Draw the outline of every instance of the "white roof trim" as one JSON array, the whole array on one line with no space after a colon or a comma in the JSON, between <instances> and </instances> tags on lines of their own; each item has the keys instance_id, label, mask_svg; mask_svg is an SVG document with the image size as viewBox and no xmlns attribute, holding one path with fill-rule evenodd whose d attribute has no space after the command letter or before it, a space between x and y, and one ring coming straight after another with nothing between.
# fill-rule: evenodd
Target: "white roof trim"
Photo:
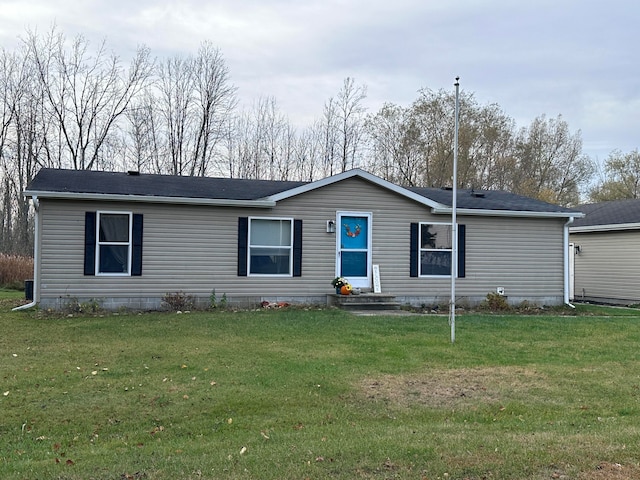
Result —
<instances>
[{"instance_id":1,"label":"white roof trim","mask_svg":"<svg viewBox=\"0 0 640 480\"><path fill-rule=\"evenodd\" d=\"M623 224L610 224L598 225L584 226L570 227L570 233L593 232L610 231L631 230L640 229L640 223L625 223Z\"/></svg>"},{"instance_id":2,"label":"white roof trim","mask_svg":"<svg viewBox=\"0 0 640 480\"><path fill-rule=\"evenodd\" d=\"M475 209L456 208L456 212L461 215L474 216L487 216L510 217L527 217L550 218L580 218L584 217L584 214L579 212L543 212L527 211L505 210ZM431 213L438 214L446 214L450 215L452 212L452 207L444 207L440 208L434 208Z\"/></svg>"},{"instance_id":3,"label":"white roof trim","mask_svg":"<svg viewBox=\"0 0 640 480\"><path fill-rule=\"evenodd\" d=\"M268 199L258 200L241 200L176 197L137 195L115 194L103 194L89 193L37 191L26 190L23 194L28 197L33 197L53 199L77 200L118 201L148 203L164 203L236 207L273 208L277 202Z\"/></svg>"},{"instance_id":4,"label":"white roof trim","mask_svg":"<svg viewBox=\"0 0 640 480\"><path fill-rule=\"evenodd\" d=\"M275 194L264 198L276 202L335 183L354 177L359 177L381 187L392 191L431 208L444 208L443 205L430 199L402 187L394 184L360 169L354 169L338 174Z\"/></svg>"}]
</instances>

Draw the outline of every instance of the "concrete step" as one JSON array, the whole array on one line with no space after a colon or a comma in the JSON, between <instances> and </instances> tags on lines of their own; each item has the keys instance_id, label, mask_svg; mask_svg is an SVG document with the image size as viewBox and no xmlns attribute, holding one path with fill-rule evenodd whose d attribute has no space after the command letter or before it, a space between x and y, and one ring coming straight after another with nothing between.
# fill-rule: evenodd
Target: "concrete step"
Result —
<instances>
[{"instance_id":1,"label":"concrete step","mask_svg":"<svg viewBox=\"0 0 640 480\"><path fill-rule=\"evenodd\" d=\"M395 300L395 296L386 294L364 293L357 295L347 295L331 294L327 295L327 305L350 310L398 310L402 306Z\"/></svg>"}]
</instances>

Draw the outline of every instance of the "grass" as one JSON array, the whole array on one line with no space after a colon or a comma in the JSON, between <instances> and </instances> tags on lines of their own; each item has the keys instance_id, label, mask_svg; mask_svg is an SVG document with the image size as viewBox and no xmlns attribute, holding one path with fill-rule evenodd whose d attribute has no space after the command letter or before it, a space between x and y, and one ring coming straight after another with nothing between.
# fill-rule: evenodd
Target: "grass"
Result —
<instances>
[{"instance_id":1,"label":"grass","mask_svg":"<svg viewBox=\"0 0 640 480\"><path fill-rule=\"evenodd\" d=\"M640 434L640 319L636 310L579 306L579 316L458 315L456 345L450 345L447 318L439 316L357 317L336 310L222 311L193 313L55 317L10 310L7 296L0 311L0 478L7 479L53 478L58 479L281 479L328 478L401 479L640 478Z\"/></svg>"}]
</instances>

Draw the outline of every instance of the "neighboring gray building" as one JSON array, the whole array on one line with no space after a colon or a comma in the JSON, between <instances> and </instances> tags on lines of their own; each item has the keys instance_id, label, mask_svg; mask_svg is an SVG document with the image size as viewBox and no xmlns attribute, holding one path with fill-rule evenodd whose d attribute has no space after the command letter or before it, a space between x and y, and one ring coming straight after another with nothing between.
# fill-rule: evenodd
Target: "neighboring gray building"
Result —
<instances>
[{"instance_id":1,"label":"neighboring gray building","mask_svg":"<svg viewBox=\"0 0 640 480\"><path fill-rule=\"evenodd\" d=\"M42 169L25 191L36 206L34 300L43 307L59 308L71 301L97 301L107 308L157 309L166 293L185 292L206 305L213 290L218 298L225 294L230 304L253 305L265 301L325 304L334 276L346 276L353 285L366 291L372 288L374 265L378 266L381 289L402 303L416 305L449 302L452 255L451 220L452 191L444 189L400 187L361 170L353 170L310 183L153 175L146 174ZM459 248L456 290L459 303L475 304L499 288L513 305L525 300L538 304L558 305L569 301L568 224L579 212L506 192L458 190L457 207Z\"/></svg>"},{"instance_id":2,"label":"neighboring gray building","mask_svg":"<svg viewBox=\"0 0 640 480\"><path fill-rule=\"evenodd\" d=\"M621 304L629 304L640 303L640 200L630 199L583 205L577 208L586 215L575 221L570 228L570 241L574 252L571 272L572 284L572 297L577 300Z\"/></svg>"}]
</instances>

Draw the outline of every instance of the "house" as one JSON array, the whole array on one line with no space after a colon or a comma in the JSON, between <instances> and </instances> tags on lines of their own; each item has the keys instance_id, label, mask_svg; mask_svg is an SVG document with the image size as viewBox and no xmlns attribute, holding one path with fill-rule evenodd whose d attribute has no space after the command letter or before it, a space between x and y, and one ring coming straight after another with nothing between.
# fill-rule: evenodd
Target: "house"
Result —
<instances>
[{"instance_id":1,"label":"house","mask_svg":"<svg viewBox=\"0 0 640 480\"><path fill-rule=\"evenodd\" d=\"M571 271L571 296L577 300L619 304L629 304L640 303L640 227L640 200L628 199L583 205L577 208L586 215L582 218L577 220L570 226L570 242L574 252Z\"/></svg>"},{"instance_id":2,"label":"house","mask_svg":"<svg viewBox=\"0 0 640 480\"><path fill-rule=\"evenodd\" d=\"M61 308L71 301L100 303L104 308L156 309L165 294L184 292L206 305L213 291L218 299L224 295L230 305L255 305L267 300L326 305L333 277L346 276L354 287L370 292L376 271L382 292L395 296L398 302L414 305L448 303L450 295L452 253L452 191L438 188L404 188L357 169L312 182L277 181L171 176L147 174L41 169L26 190L36 208L34 302L45 308ZM526 300L538 304L557 305L568 301L568 224L579 212L506 192L459 190L457 195L458 243L457 301L472 304L499 290L513 304Z\"/></svg>"}]
</instances>

